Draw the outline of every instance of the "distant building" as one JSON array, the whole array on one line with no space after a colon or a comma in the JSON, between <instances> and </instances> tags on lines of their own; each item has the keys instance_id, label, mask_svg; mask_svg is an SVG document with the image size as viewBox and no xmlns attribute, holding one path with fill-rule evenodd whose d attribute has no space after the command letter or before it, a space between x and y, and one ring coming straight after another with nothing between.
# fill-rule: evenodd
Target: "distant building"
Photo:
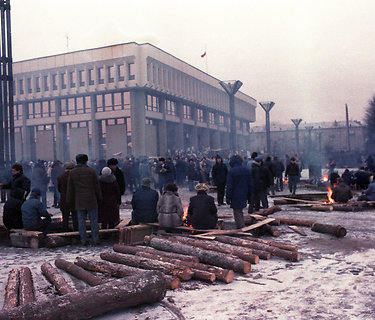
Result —
<instances>
[{"instance_id":1,"label":"distant building","mask_svg":"<svg viewBox=\"0 0 375 320\"><path fill-rule=\"evenodd\" d=\"M77 153L88 153L93 159L108 158L114 155L129 156L149 155L154 156L161 155L178 150L221 149L229 149L229 98L219 84L219 80L158 48L150 44L138 44L135 42L32 59L14 63L14 79L16 159L41 159L50 160L57 159L64 160L73 159ZM255 121L256 99L238 91L235 98L238 149L248 150L250 146L250 123Z\"/></svg>"},{"instance_id":2,"label":"distant building","mask_svg":"<svg viewBox=\"0 0 375 320\"><path fill-rule=\"evenodd\" d=\"M299 137L300 153L307 154L310 152L317 152L327 154L348 152L361 154L365 153L364 138L365 129L359 121L350 121L349 126L350 143L348 145L348 131L345 121L336 121L332 122L310 123L301 123L299 126ZM283 125L271 124L271 149L273 155L294 154L297 152L296 147L296 132L295 127L292 122L290 125ZM251 150L265 152L266 146L266 134L264 126L253 126L251 129L250 141L251 139Z\"/></svg>"}]
</instances>

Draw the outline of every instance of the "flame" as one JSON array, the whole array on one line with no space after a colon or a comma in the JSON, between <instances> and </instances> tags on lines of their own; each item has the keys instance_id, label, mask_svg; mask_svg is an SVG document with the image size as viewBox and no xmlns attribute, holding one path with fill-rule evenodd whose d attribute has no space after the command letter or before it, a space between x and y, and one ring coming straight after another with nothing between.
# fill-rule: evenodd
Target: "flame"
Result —
<instances>
[{"instance_id":1,"label":"flame","mask_svg":"<svg viewBox=\"0 0 375 320\"><path fill-rule=\"evenodd\" d=\"M288 183L288 178L286 177L283 178L283 183L286 184Z\"/></svg>"},{"instance_id":2,"label":"flame","mask_svg":"<svg viewBox=\"0 0 375 320\"><path fill-rule=\"evenodd\" d=\"M321 180L323 182L328 182L328 179L329 181L328 175L324 175Z\"/></svg>"},{"instance_id":3,"label":"flame","mask_svg":"<svg viewBox=\"0 0 375 320\"><path fill-rule=\"evenodd\" d=\"M192 225L188 225L187 221L188 213L188 207L186 204L183 208L184 213L182 218L183 222L184 227L185 226L193 229L193 226Z\"/></svg>"},{"instance_id":4,"label":"flame","mask_svg":"<svg viewBox=\"0 0 375 320\"><path fill-rule=\"evenodd\" d=\"M333 198L332 200L332 196L331 198L333 191L331 187L328 187L327 194L328 202L326 203L333 203L335 202Z\"/></svg>"}]
</instances>

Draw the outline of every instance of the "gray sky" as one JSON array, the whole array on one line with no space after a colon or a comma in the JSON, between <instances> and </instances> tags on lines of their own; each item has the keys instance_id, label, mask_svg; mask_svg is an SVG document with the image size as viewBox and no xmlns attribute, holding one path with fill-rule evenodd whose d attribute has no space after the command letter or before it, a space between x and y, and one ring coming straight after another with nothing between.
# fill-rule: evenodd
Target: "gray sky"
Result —
<instances>
[{"instance_id":1,"label":"gray sky","mask_svg":"<svg viewBox=\"0 0 375 320\"><path fill-rule=\"evenodd\" d=\"M322 121L345 120L345 102L349 105L350 119L362 120L369 101L375 92L375 0L369 0L164 0L31 0L11 0L13 55L14 61L131 41L149 42L200 69L209 73L222 80L240 79L243 83L242 91L260 101L271 100L276 103L271 113L271 121L290 123L290 118L301 118L305 121ZM264 112L259 105L256 125L264 125ZM200 57L207 46L207 60Z\"/></svg>"}]
</instances>

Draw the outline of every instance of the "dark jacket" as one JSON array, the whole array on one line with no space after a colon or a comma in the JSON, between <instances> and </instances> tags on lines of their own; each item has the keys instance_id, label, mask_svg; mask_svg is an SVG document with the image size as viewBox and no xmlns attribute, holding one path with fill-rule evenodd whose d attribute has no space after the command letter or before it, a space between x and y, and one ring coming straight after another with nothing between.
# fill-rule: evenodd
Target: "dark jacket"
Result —
<instances>
[{"instance_id":1,"label":"dark jacket","mask_svg":"<svg viewBox=\"0 0 375 320\"><path fill-rule=\"evenodd\" d=\"M74 206L68 205L66 201L67 193L68 181L70 170L66 170L63 174L57 177L57 186L58 190L60 193L60 208L61 212L67 212L73 210L74 210Z\"/></svg>"},{"instance_id":2,"label":"dark jacket","mask_svg":"<svg viewBox=\"0 0 375 320\"><path fill-rule=\"evenodd\" d=\"M247 207L247 202L251 197L252 189L253 189L251 177L250 172L247 168L243 167L239 158L235 156L231 158L230 163L231 168L228 173L227 179L226 200L231 203L231 208L240 209Z\"/></svg>"},{"instance_id":3,"label":"dark jacket","mask_svg":"<svg viewBox=\"0 0 375 320\"><path fill-rule=\"evenodd\" d=\"M281 176L283 172L285 169L283 162L277 159L272 161L273 165L274 171L275 176L277 177Z\"/></svg>"},{"instance_id":4,"label":"dark jacket","mask_svg":"<svg viewBox=\"0 0 375 320\"><path fill-rule=\"evenodd\" d=\"M115 224L119 222L119 206L121 203L121 196L119 186L115 176L112 174L108 176L103 176L103 175L99 177L99 181L101 189L102 196L102 200L99 204L98 211L98 222L103 223L115 223Z\"/></svg>"},{"instance_id":5,"label":"dark jacket","mask_svg":"<svg viewBox=\"0 0 375 320\"><path fill-rule=\"evenodd\" d=\"M187 177L189 181L193 181L196 180L196 167L194 162L189 162L188 166L187 167Z\"/></svg>"},{"instance_id":6,"label":"dark jacket","mask_svg":"<svg viewBox=\"0 0 375 320\"><path fill-rule=\"evenodd\" d=\"M26 176L21 173L19 173L12 176L12 180L7 184L2 187L5 189L10 189L10 197L18 199L22 201L26 199L26 197L30 191L30 181Z\"/></svg>"},{"instance_id":7,"label":"dark jacket","mask_svg":"<svg viewBox=\"0 0 375 320\"><path fill-rule=\"evenodd\" d=\"M66 200L69 205L72 206L77 210L90 210L98 208L98 203L102 200L102 196L99 183L98 177L95 170L83 164L78 164L75 168L70 171L69 175L67 191L67 196Z\"/></svg>"},{"instance_id":8,"label":"dark jacket","mask_svg":"<svg viewBox=\"0 0 375 320\"><path fill-rule=\"evenodd\" d=\"M368 186L368 187L364 192L367 197L369 200L370 201L375 201L375 181L371 182Z\"/></svg>"},{"instance_id":9,"label":"dark jacket","mask_svg":"<svg viewBox=\"0 0 375 320\"><path fill-rule=\"evenodd\" d=\"M212 175L213 181L215 185L220 184L225 184L226 182L228 170L227 166L223 163L220 163L216 162L212 169Z\"/></svg>"},{"instance_id":10,"label":"dark jacket","mask_svg":"<svg viewBox=\"0 0 375 320\"><path fill-rule=\"evenodd\" d=\"M157 209L159 225L163 227L176 227L182 225L183 209L180 197L175 193L171 191L165 191L158 201L157 205Z\"/></svg>"},{"instance_id":11,"label":"dark jacket","mask_svg":"<svg viewBox=\"0 0 375 320\"><path fill-rule=\"evenodd\" d=\"M254 193L262 191L266 191L266 190L269 186L270 179L270 175L267 168L264 167L257 162L254 161L252 165L251 174L253 186L253 191Z\"/></svg>"},{"instance_id":12,"label":"dark jacket","mask_svg":"<svg viewBox=\"0 0 375 320\"><path fill-rule=\"evenodd\" d=\"M54 163L51 170L51 180L54 186L57 186L57 178L64 173L64 169L62 167L59 163Z\"/></svg>"},{"instance_id":13,"label":"dark jacket","mask_svg":"<svg viewBox=\"0 0 375 320\"><path fill-rule=\"evenodd\" d=\"M334 188L333 189L331 197L337 202L341 202L346 203L347 201L353 197L350 187L344 182L341 182Z\"/></svg>"},{"instance_id":14,"label":"dark jacket","mask_svg":"<svg viewBox=\"0 0 375 320\"><path fill-rule=\"evenodd\" d=\"M288 175L295 176L299 176L300 174L300 170L298 165L296 164L298 163L289 163L286 168L285 175L286 176L290 176Z\"/></svg>"},{"instance_id":15,"label":"dark jacket","mask_svg":"<svg viewBox=\"0 0 375 320\"><path fill-rule=\"evenodd\" d=\"M217 210L216 206L214 202L214 198L208 195L204 191L199 193L195 196L191 197L188 209L188 216L187 221L188 225L192 225L196 229L212 229L216 228L217 221L218 219L217 214Z\"/></svg>"},{"instance_id":16,"label":"dark jacket","mask_svg":"<svg viewBox=\"0 0 375 320\"><path fill-rule=\"evenodd\" d=\"M22 212L22 216L23 226L25 229L29 229L36 225L39 220L43 217L49 219L50 217L44 206L39 199L38 199L32 195L28 200L24 202L21 208Z\"/></svg>"},{"instance_id":17,"label":"dark jacket","mask_svg":"<svg viewBox=\"0 0 375 320\"><path fill-rule=\"evenodd\" d=\"M131 205L132 203L133 212L132 216L136 223L140 223L142 222L146 223L151 222L157 222L157 213L156 208L159 197L158 192L150 188L142 187L134 193L132 198Z\"/></svg>"},{"instance_id":18,"label":"dark jacket","mask_svg":"<svg viewBox=\"0 0 375 320\"><path fill-rule=\"evenodd\" d=\"M118 184L119 189L120 193L120 195L123 195L125 192L126 188L126 184L123 171L118 167L116 165L116 168L113 173L113 174L115 177Z\"/></svg>"},{"instance_id":19,"label":"dark jacket","mask_svg":"<svg viewBox=\"0 0 375 320\"><path fill-rule=\"evenodd\" d=\"M7 229L21 229L23 228L22 217L21 207L23 203L23 201L22 200L10 197L6 202L4 205L3 210L3 222Z\"/></svg>"}]
</instances>

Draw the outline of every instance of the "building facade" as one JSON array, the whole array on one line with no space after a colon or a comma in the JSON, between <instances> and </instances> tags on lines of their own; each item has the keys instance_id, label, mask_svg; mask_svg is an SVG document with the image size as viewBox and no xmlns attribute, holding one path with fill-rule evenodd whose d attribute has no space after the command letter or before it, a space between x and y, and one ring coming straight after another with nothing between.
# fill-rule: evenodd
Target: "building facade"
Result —
<instances>
[{"instance_id":1,"label":"building facade","mask_svg":"<svg viewBox=\"0 0 375 320\"><path fill-rule=\"evenodd\" d=\"M14 104L16 159L21 160L39 159L50 160L56 159L65 160L73 159L77 153L88 153L92 159L104 159L117 155L122 157L146 155L153 156L165 155L179 150L230 149L229 142L230 127L229 98L219 84L219 80L150 44L140 44L128 43L27 60L14 63ZM250 123L255 121L256 100L239 91L235 98L235 111L237 134L237 150L248 150L250 146Z\"/></svg>"}]
</instances>

